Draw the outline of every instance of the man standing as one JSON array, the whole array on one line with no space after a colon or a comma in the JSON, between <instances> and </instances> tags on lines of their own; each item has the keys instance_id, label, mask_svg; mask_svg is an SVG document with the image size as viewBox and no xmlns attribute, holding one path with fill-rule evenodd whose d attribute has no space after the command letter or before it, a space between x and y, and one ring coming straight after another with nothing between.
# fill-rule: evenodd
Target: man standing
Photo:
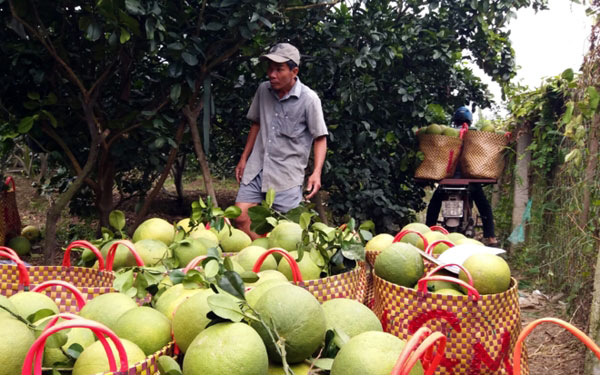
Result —
<instances>
[{"instance_id":1,"label":"man standing","mask_svg":"<svg viewBox=\"0 0 600 375\"><path fill-rule=\"evenodd\" d=\"M321 174L327 150L326 137L328 133L323 114L320 100L315 92L300 82L298 76L300 60L300 54L297 48L287 43L279 43L272 47L268 54L261 56L261 60L266 60L268 64L267 74L270 81L261 83L257 90L247 115L252 124L248 136L247 141L239 162L235 170L236 178L240 186L236 200L236 206L241 207L242 213L235 221L237 227L247 233L253 239L258 237L250 228L248 209L261 203L269 189L273 188L276 193L273 209L284 213L298 206L302 199L302 186L311 148L314 142L314 169L307 182L307 199L313 197L321 188Z\"/></svg>"}]
</instances>

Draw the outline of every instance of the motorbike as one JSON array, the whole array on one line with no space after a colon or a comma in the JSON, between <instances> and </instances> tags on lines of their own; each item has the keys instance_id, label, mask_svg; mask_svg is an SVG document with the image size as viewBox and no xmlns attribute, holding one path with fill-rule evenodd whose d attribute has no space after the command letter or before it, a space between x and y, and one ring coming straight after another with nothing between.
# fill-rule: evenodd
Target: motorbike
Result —
<instances>
[{"instance_id":1,"label":"motorbike","mask_svg":"<svg viewBox=\"0 0 600 375\"><path fill-rule=\"evenodd\" d=\"M480 226L478 218L473 211L473 200L471 193L470 185L475 184L495 184L498 182L494 179L480 179L458 178L447 178L439 181L438 188L443 195L441 207L441 225L450 232L458 232L463 234L468 237L474 237L475 232L475 228Z\"/></svg>"}]
</instances>

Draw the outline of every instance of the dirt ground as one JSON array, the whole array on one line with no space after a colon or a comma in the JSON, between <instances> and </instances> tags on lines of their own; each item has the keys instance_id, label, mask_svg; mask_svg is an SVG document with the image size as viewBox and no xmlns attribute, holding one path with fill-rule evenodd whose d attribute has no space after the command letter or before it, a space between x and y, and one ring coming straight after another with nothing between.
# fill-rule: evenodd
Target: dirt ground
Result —
<instances>
[{"instance_id":1,"label":"dirt ground","mask_svg":"<svg viewBox=\"0 0 600 375\"><path fill-rule=\"evenodd\" d=\"M583 361L586 349L584 345L563 329L553 324L543 324L534 330L527 340L526 345L529 359L530 375L567 375L583 373ZM546 295L538 291L526 290L519 290L520 295L522 322L524 326L533 320L544 317L556 317L568 321L572 319L565 313L565 304L559 296ZM48 205L47 199L38 195L30 180L23 177L15 176L18 207L23 225L35 225L43 227L45 219L45 210ZM173 189L164 189L160 196L153 205L149 216L159 216L171 221L188 216L191 202L197 199L200 194L205 195L202 189L203 185L202 180L186 184L185 201L181 206L176 203L176 196ZM236 190L225 187L216 191L220 207L225 208L234 203ZM120 208L125 211L129 222L133 222L133 203ZM42 260L35 256L24 260L40 264ZM76 223L78 218L69 216L69 220ZM41 252L39 245L33 252ZM585 327L577 327L585 331Z\"/></svg>"}]
</instances>

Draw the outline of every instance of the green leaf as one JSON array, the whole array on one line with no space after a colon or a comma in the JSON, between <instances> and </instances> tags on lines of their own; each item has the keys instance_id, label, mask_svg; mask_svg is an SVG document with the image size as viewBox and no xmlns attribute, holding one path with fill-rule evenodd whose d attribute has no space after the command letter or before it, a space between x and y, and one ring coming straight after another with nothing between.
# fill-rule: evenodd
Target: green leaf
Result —
<instances>
[{"instance_id":1,"label":"green leaf","mask_svg":"<svg viewBox=\"0 0 600 375\"><path fill-rule=\"evenodd\" d=\"M87 25L85 32L85 38L91 41L96 41L100 38L102 34L102 30L100 25L94 20Z\"/></svg>"},{"instance_id":2,"label":"green leaf","mask_svg":"<svg viewBox=\"0 0 600 375\"><path fill-rule=\"evenodd\" d=\"M236 4L240 1L238 0L223 0L220 5L220 7L228 7Z\"/></svg>"},{"instance_id":3,"label":"green leaf","mask_svg":"<svg viewBox=\"0 0 600 375\"><path fill-rule=\"evenodd\" d=\"M240 276L240 275L233 271L225 271L223 275L219 279L217 285L222 289L228 293L240 299L245 300L245 289L243 281Z\"/></svg>"},{"instance_id":4,"label":"green leaf","mask_svg":"<svg viewBox=\"0 0 600 375\"><path fill-rule=\"evenodd\" d=\"M569 68L562 72L561 77L566 80L570 82L571 81L573 81L574 77L574 73L573 69Z\"/></svg>"},{"instance_id":5,"label":"green leaf","mask_svg":"<svg viewBox=\"0 0 600 375\"><path fill-rule=\"evenodd\" d=\"M180 96L181 92L181 85L179 84L175 84L171 89L170 93L170 97L173 102L177 102Z\"/></svg>"},{"instance_id":6,"label":"green leaf","mask_svg":"<svg viewBox=\"0 0 600 375\"><path fill-rule=\"evenodd\" d=\"M117 273L115 279L113 283L113 287L118 291L122 292L130 289L133 285L134 280L133 269L130 269L126 271L121 273Z\"/></svg>"},{"instance_id":7,"label":"green leaf","mask_svg":"<svg viewBox=\"0 0 600 375\"><path fill-rule=\"evenodd\" d=\"M314 366L324 370L326 370L330 371L332 367L334 359L332 358L321 358L317 359L313 362Z\"/></svg>"},{"instance_id":8,"label":"green leaf","mask_svg":"<svg viewBox=\"0 0 600 375\"><path fill-rule=\"evenodd\" d=\"M138 0L125 0L125 4L126 8L131 14L138 15L144 15L145 11Z\"/></svg>"},{"instance_id":9,"label":"green leaf","mask_svg":"<svg viewBox=\"0 0 600 375\"><path fill-rule=\"evenodd\" d=\"M274 189L273 188L269 188L266 194L265 200L268 206L268 207L272 207L273 204L276 196L276 193Z\"/></svg>"},{"instance_id":10,"label":"green leaf","mask_svg":"<svg viewBox=\"0 0 600 375\"><path fill-rule=\"evenodd\" d=\"M32 100L39 100L40 98L40 97L39 93L35 92L28 92L27 95L28 98Z\"/></svg>"},{"instance_id":11,"label":"green leaf","mask_svg":"<svg viewBox=\"0 0 600 375\"><path fill-rule=\"evenodd\" d=\"M589 97L590 106L590 110L594 112L598 111L598 104L600 100L600 96L598 92L594 86L589 86L585 89Z\"/></svg>"},{"instance_id":12,"label":"green leaf","mask_svg":"<svg viewBox=\"0 0 600 375\"><path fill-rule=\"evenodd\" d=\"M191 66L195 66L198 64L198 60L196 56L187 52L183 52L181 56L186 63Z\"/></svg>"},{"instance_id":13,"label":"green leaf","mask_svg":"<svg viewBox=\"0 0 600 375\"><path fill-rule=\"evenodd\" d=\"M55 315L54 311L53 311L49 309L40 309L27 317L27 321L28 321L32 323L45 318L51 316Z\"/></svg>"},{"instance_id":14,"label":"green leaf","mask_svg":"<svg viewBox=\"0 0 600 375\"><path fill-rule=\"evenodd\" d=\"M72 358L75 359L77 359L84 349L81 345L77 343L74 343L68 347L66 351L67 355Z\"/></svg>"},{"instance_id":15,"label":"green leaf","mask_svg":"<svg viewBox=\"0 0 600 375\"><path fill-rule=\"evenodd\" d=\"M205 24L205 29L211 31L217 31L222 29L223 28L223 24L221 23L215 22L211 22L206 25Z\"/></svg>"},{"instance_id":16,"label":"green leaf","mask_svg":"<svg viewBox=\"0 0 600 375\"><path fill-rule=\"evenodd\" d=\"M183 271L179 270L174 270L169 273L169 277L173 284L178 284L182 282L186 275Z\"/></svg>"},{"instance_id":17,"label":"green leaf","mask_svg":"<svg viewBox=\"0 0 600 375\"><path fill-rule=\"evenodd\" d=\"M347 259L356 260L364 260L365 258L365 251L364 247L360 244L350 244L350 245L346 247L342 247L342 253Z\"/></svg>"},{"instance_id":18,"label":"green leaf","mask_svg":"<svg viewBox=\"0 0 600 375\"><path fill-rule=\"evenodd\" d=\"M208 305L215 314L222 318L230 320L234 322L240 322L244 317L244 315L240 308L239 303L233 296L221 293L212 295L207 298Z\"/></svg>"},{"instance_id":19,"label":"green leaf","mask_svg":"<svg viewBox=\"0 0 600 375\"><path fill-rule=\"evenodd\" d=\"M121 28L121 31L119 40L121 44L124 44L131 39L131 35L127 29Z\"/></svg>"},{"instance_id":20,"label":"green leaf","mask_svg":"<svg viewBox=\"0 0 600 375\"><path fill-rule=\"evenodd\" d=\"M114 210L110 212L109 217L109 221L110 225L118 231L121 231L125 226L126 222L125 215L122 211L118 210Z\"/></svg>"},{"instance_id":21,"label":"green leaf","mask_svg":"<svg viewBox=\"0 0 600 375\"><path fill-rule=\"evenodd\" d=\"M301 227L303 230L308 229L308 228L310 225L313 214L312 214L308 212L305 212L301 214L299 223Z\"/></svg>"},{"instance_id":22,"label":"green leaf","mask_svg":"<svg viewBox=\"0 0 600 375\"><path fill-rule=\"evenodd\" d=\"M24 134L28 133L32 128L34 123L34 117L31 116L23 118L19 123L18 128L19 133Z\"/></svg>"},{"instance_id":23,"label":"green leaf","mask_svg":"<svg viewBox=\"0 0 600 375\"><path fill-rule=\"evenodd\" d=\"M229 219L234 219L240 216L241 214L241 210L239 207L235 206L230 206L224 211L223 216Z\"/></svg>"},{"instance_id":24,"label":"green leaf","mask_svg":"<svg viewBox=\"0 0 600 375\"><path fill-rule=\"evenodd\" d=\"M211 259L204 265L204 269L205 275L208 278L212 278L216 276L218 274L219 270L219 263L217 260Z\"/></svg>"},{"instance_id":25,"label":"green leaf","mask_svg":"<svg viewBox=\"0 0 600 375\"><path fill-rule=\"evenodd\" d=\"M173 50L183 50L184 48L183 44L182 44L178 42L174 42L176 43L171 43L167 45L167 48Z\"/></svg>"}]
</instances>

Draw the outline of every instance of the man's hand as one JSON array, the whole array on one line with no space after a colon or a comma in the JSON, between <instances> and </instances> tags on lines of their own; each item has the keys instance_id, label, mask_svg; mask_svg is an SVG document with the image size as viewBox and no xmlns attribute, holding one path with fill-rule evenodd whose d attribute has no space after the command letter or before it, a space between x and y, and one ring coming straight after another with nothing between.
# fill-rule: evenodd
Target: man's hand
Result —
<instances>
[{"instance_id":1,"label":"man's hand","mask_svg":"<svg viewBox=\"0 0 600 375\"><path fill-rule=\"evenodd\" d=\"M313 173L309 178L307 182L307 185L306 190L310 194L306 195L306 199L310 199L320 190L321 186L321 178L320 174Z\"/></svg>"},{"instance_id":2,"label":"man's hand","mask_svg":"<svg viewBox=\"0 0 600 375\"><path fill-rule=\"evenodd\" d=\"M235 176L238 183L240 185L243 175L246 164L246 160L242 158L237 165L235 169Z\"/></svg>"}]
</instances>

